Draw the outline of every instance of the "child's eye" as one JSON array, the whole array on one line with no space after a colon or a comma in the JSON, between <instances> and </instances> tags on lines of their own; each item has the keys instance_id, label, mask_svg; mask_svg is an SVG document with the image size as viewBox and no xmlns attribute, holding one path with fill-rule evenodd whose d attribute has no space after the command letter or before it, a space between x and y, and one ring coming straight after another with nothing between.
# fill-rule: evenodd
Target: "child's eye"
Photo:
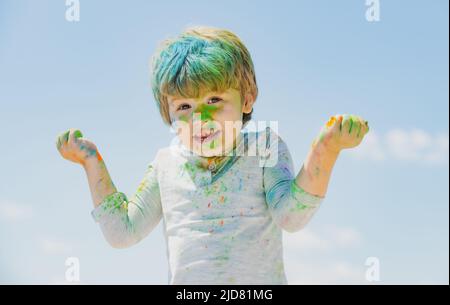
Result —
<instances>
[{"instance_id":1,"label":"child's eye","mask_svg":"<svg viewBox=\"0 0 450 305\"><path fill-rule=\"evenodd\" d=\"M190 105L186 104L183 104L179 106L177 110L186 110L190 108Z\"/></svg>"},{"instance_id":2,"label":"child's eye","mask_svg":"<svg viewBox=\"0 0 450 305\"><path fill-rule=\"evenodd\" d=\"M208 102L208 104L214 104L219 102L223 100L222 99L218 97L212 97Z\"/></svg>"}]
</instances>

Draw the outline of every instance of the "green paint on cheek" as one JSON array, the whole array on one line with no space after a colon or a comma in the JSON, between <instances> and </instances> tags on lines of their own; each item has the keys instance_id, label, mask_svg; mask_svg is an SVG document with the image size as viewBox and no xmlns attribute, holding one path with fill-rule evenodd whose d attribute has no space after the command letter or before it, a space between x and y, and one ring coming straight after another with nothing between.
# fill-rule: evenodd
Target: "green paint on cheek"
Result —
<instances>
[{"instance_id":1,"label":"green paint on cheek","mask_svg":"<svg viewBox=\"0 0 450 305\"><path fill-rule=\"evenodd\" d=\"M188 117L187 115L181 115L179 118L180 121L185 122L187 123L189 118Z\"/></svg>"}]
</instances>

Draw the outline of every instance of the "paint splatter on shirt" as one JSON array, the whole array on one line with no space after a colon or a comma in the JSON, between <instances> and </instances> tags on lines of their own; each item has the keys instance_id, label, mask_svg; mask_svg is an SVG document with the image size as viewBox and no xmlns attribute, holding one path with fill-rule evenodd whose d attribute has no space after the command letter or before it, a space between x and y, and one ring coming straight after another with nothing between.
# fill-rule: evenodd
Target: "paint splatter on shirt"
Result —
<instances>
[{"instance_id":1,"label":"paint splatter on shirt","mask_svg":"<svg viewBox=\"0 0 450 305\"><path fill-rule=\"evenodd\" d=\"M287 284L283 262L282 231L294 232L304 228L324 199L304 191L296 184L291 155L284 141L270 127L258 132L242 131L230 156L223 159L219 164L207 168L199 166L201 157L188 150L179 142L174 145L159 150L154 160L149 164L143 180L131 199L120 192L109 195L93 212L93 217L100 225L106 239L113 247L124 248L133 245L149 234L162 219L169 263L169 284Z\"/></svg>"}]
</instances>

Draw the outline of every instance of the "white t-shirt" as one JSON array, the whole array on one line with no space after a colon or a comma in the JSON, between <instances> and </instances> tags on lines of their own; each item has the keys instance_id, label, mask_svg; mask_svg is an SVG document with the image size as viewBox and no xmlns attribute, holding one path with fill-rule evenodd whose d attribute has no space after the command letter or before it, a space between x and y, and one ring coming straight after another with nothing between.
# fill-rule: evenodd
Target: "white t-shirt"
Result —
<instances>
[{"instance_id":1,"label":"white t-shirt","mask_svg":"<svg viewBox=\"0 0 450 305\"><path fill-rule=\"evenodd\" d=\"M133 197L128 200L125 194L119 192L109 195L93 212L94 219L99 223L106 239L113 247L122 248L129 247L147 236L163 218L169 265L169 284L287 284L283 264L282 231L295 232L306 226L324 198L306 192L296 185L291 156L285 143L271 128L256 132L242 131L233 150L234 155L226 158L215 167L205 168L198 165L201 157L186 149L180 142L159 150L155 158L148 166L145 176Z\"/></svg>"}]
</instances>

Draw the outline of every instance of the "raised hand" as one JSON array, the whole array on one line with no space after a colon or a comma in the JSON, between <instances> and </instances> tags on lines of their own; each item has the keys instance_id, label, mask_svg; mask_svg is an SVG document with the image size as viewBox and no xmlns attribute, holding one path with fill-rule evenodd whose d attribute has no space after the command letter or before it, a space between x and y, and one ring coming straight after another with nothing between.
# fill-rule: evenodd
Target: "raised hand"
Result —
<instances>
[{"instance_id":1,"label":"raised hand","mask_svg":"<svg viewBox=\"0 0 450 305\"><path fill-rule=\"evenodd\" d=\"M338 152L343 149L352 148L358 146L369 130L368 122L356 115L351 115L345 114L343 115L338 115L332 116L322 129L320 133L313 143L313 146L320 145L333 152Z\"/></svg>"},{"instance_id":2,"label":"raised hand","mask_svg":"<svg viewBox=\"0 0 450 305\"><path fill-rule=\"evenodd\" d=\"M70 161L83 165L85 165L86 161L91 158L94 158L100 161L102 160L101 156L98 152L96 145L92 142L88 140L83 138L83 135L80 130L76 129L70 129L58 135L56 142L56 146L62 157Z\"/></svg>"}]
</instances>

